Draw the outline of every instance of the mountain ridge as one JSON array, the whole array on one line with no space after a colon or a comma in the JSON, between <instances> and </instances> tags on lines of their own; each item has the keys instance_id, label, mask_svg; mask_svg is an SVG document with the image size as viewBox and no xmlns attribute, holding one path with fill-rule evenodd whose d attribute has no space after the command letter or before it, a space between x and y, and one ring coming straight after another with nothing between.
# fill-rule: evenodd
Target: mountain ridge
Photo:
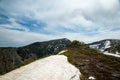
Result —
<instances>
[{"instance_id":1,"label":"mountain ridge","mask_svg":"<svg viewBox=\"0 0 120 80\"><path fill-rule=\"evenodd\" d=\"M51 55L53 55L64 49L67 49L69 47L69 43L72 42L68 39L64 38L60 39L53 40L42 42L37 42L21 47L15 48L17 47L6 47L0 48L0 73L1 75L6 73L19 67L23 65L25 65L40 58L45 57ZM106 40L99 41L89 44L90 45L97 44L95 43L99 44L98 43L100 44L100 49L99 46L97 46L98 48L99 49L95 48L95 49L99 50L103 47L104 49L105 50L100 52L104 52L108 50L108 51L112 51L112 47L114 49L113 51L117 50L117 46L119 50L120 48L118 47L120 47L118 43L119 43L119 40L110 39L106 39ZM81 51L86 49L89 48L86 44L86 48L84 44L82 49L81 47ZM109 43L110 45L109 41L112 41L113 47L110 46ZM89 53L88 51L90 50L88 49L89 50L84 53ZM91 48L90 52L92 50ZM114 52L113 54L115 54ZM107 41L109 42L106 42ZM93 51L94 53L94 50Z\"/></svg>"}]
</instances>

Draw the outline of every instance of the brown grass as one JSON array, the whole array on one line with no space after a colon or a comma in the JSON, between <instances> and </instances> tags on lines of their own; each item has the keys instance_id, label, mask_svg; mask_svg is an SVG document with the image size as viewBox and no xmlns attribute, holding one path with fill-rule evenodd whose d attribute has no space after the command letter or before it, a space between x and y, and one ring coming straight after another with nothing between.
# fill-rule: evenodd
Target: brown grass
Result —
<instances>
[{"instance_id":1,"label":"brown grass","mask_svg":"<svg viewBox=\"0 0 120 80\"><path fill-rule=\"evenodd\" d=\"M82 74L81 80L88 80L86 79L90 76L94 76L96 79L97 80L120 80L120 79L113 76L111 75L114 74L120 74L120 58L118 58L110 56L105 55L94 49L88 48L78 47L80 48L70 48L67 50L69 51L63 54L66 55L68 58L69 62L76 66L78 69L79 67L79 69Z\"/></svg>"}]
</instances>

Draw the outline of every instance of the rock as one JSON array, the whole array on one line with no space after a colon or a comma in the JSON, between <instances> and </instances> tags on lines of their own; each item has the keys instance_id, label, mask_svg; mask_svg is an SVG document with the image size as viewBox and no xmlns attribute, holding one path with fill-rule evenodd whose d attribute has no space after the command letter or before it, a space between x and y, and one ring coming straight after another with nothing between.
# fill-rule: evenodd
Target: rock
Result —
<instances>
[{"instance_id":1,"label":"rock","mask_svg":"<svg viewBox=\"0 0 120 80\"><path fill-rule=\"evenodd\" d=\"M120 74L114 73L113 72L112 76L120 79Z\"/></svg>"},{"instance_id":2,"label":"rock","mask_svg":"<svg viewBox=\"0 0 120 80\"><path fill-rule=\"evenodd\" d=\"M75 64L77 67L85 66L87 64L83 63L79 63Z\"/></svg>"}]
</instances>

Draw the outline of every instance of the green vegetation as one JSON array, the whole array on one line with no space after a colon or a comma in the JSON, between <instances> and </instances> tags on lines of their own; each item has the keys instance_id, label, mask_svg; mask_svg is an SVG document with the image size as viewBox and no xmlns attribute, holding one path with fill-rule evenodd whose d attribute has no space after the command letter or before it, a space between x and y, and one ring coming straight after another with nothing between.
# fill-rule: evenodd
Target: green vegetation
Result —
<instances>
[{"instance_id":1,"label":"green vegetation","mask_svg":"<svg viewBox=\"0 0 120 80\"><path fill-rule=\"evenodd\" d=\"M69 47L67 52L64 53L64 55L68 57L69 62L76 66L80 71L82 74L81 80L88 80L89 75L90 76L94 76L96 79L97 80L119 80L120 78L120 77L117 76L117 77L111 75L115 74L119 75L120 73L120 58L113 57L111 56L105 55L94 49L84 47L86 46L84 45L85 46L75 47L77 48Z\"/></svg>"},{"instance_id":2,"label":"green vegetation","mask_svg":"<svg viewBox=\"0 0 120 80\"><path fill-rule=\"evenodd\" d=\"M76 40L72 40L74 41L70 42L68 46L71 47L75 48L76 47L85 46L90 47L88 46L83 42L78 41Z\"/></svg>"},{"instance_id":3,"label":"green vegetation","mask_svg":"<svg viewBox=\"0 0 120 80\"><path fill-rule=\"evenodd\" d=\"M79 41L75 40L69 43L69 47L79 47L81 43Z\"/></svg>"}]
</instances>

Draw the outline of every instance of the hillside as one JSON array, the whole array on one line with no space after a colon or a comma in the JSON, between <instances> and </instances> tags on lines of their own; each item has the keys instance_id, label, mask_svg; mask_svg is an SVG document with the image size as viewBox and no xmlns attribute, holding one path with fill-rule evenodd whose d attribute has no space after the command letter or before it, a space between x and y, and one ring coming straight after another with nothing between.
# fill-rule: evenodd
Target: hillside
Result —
<instances>
[{"instance_id":1,"label":"hillside","mask_svg":"<svg viewBox=\"0 0 120 80\"><path fill-rule=\"evenodd\" d=\"M68 44L69 44L70 40L64 38L62 39L53 40L42 42L36 42L26 46L16 48L12 47L1 47L0 50L0 74L4 74L23 65L25 65L40 58L42 58L49 55L55 54L60 51L66 48L67 48Z\"/></svg>"},{"instance_id":2,"label":"hillside","mask_svg":"<svg viewBox=\"0 0 120 80\"><path fill-rule=\"evenodd\" d=\"M120 80L120 58L110 56L102 54L101 52L91 48L83 46L78 46L80 47L72 47L68 48L68 51L63 54L68 57L69 62L76 66L80 71L82 74L81 80L87 80L89 76L93 76L97 79L95 80Z\"/></svg>"}]
</instances>

